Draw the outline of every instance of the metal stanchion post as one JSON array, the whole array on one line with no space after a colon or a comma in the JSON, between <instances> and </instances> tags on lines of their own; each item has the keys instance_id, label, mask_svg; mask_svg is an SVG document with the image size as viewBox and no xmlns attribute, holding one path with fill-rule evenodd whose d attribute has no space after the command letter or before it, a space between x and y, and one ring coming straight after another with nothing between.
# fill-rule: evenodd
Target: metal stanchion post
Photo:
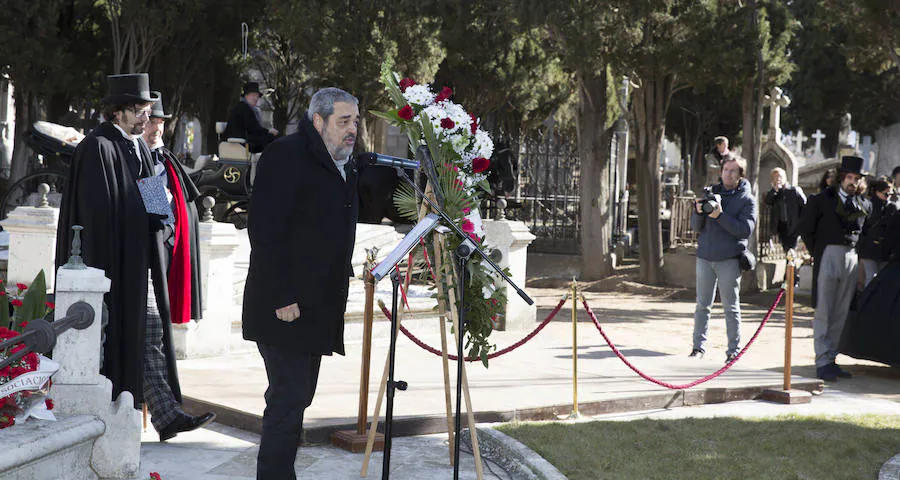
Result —
<instances>
[{"instance_id":1,"label":"metal stanchion post","mask_svg":"<svg viewBox=\"0 0 900 480\"><path fill-rule=\"evenodd\" d=\"M578 356L577 347L578 343L577 338L577 303L578 287L576 278L573 275L571 291L572 308L572 346L573 368L573 410L567 419L577 419L581 418L578 408L578 394L577 390L578 380Z\"/></svg>"},{"instance_id":2,"label":"metal stanchion post","mask_svg":"<svg viewBox=\"0 0 900 480\"><path fill-rule=\"evenodd\" d=\"M791 389L792 337L792 328L794 303L795 261L797 257L793 248L787 252L787 261L785 279L786 302L785 307L785 342L783 390L770 389L763 392L763 399L779 403L790 404L809 403L812 396L810 392Z\"/></svg>"}]
</instances>

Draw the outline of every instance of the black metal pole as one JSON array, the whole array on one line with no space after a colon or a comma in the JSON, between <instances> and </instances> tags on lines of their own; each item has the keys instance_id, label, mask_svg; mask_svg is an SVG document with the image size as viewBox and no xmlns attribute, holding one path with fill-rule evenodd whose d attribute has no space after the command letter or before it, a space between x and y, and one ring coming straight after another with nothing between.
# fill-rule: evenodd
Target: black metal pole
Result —
<instances>
[{"instance_id":1,"label":"black metal pole","mask_svg":"<svg viewBox=\"0 0 900 480\"><path fill-rule=\"evenodd\" d=\"M390 461L392 437L393 405L395 390L399 390L403 391L407 389L407 383L401 380L395 382L394 376L396 341L396 337L398 325L399 281L399 274L395 266L390 275L392 286L392 306L391 327L389 353L389 373L387 383L387 396L385 420L385 426L383 454L382 477L383 480L389 479L390 473Z\"/></svg>"},{"instance_id":2,"label":"black metal pole","mask_svg":"<svg viewBox=\"0 0 900 480\"><path fill-rule=\"evenodd\" d=\"M463 366L465 361L464 350L464 338L466 317L465 302L465 286L468 272L467 264L473 250L468 242L463 241L454 252L458 262L458 275L459 279L457 291L458 295L457 307L458 329L456 333L458 338L457 351L456 408L454 446L454 480L459 480L461 415L462 403L462 384ZM470 432L472 436L476 432Z\"/></svg>"}]
</instances>

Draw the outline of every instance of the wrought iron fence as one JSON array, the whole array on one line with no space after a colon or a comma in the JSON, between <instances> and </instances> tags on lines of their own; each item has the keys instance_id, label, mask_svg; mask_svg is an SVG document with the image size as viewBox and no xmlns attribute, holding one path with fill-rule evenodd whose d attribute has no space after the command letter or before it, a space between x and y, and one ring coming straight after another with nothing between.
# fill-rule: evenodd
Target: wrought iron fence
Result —
<instances>
[{"instance_id":1,"label":"wrought iron fence","mask_svg":"<svg viewBox=\"0 0 900 480\"><path fill-rule=\"evenodd\" d=\"M529 249L534 252L575 254L580 252L580 164L575 144L553 135L542 141L528 141L520 144L518 159L518 178L515 191L507 200L506 218L525 222L536 237ZM496 214L496 202L489 200L482 206L487 216L493 218Z\"/></svg>"},{"instance_id":2,"label":"wrought iron fence","mask_svg":"<svg viewBox=\"0 0 900 480\"><path fill-rule=\"evenodd\" d=\"M698 233L692 231L690 223L691 216L694 206L695 197L691 196L677 196L672 199L671 217L669 235L669 246L690 245L696 245Z\"/></svg>"}]
</instances>

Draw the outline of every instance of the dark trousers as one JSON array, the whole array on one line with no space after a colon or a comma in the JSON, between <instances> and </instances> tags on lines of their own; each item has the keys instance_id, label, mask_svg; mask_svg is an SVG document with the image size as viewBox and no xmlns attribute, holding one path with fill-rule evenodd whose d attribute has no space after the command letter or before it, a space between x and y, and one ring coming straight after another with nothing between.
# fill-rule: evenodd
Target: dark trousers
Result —
<instances>
[{"instance_id":1,"label":"dark trousers","mask_svg":"<svg viewBox=\"0 0 900 480\"><path fill-rule=\"evenodd\" d=\"M301 435L304 411L311 403L315 392L321 359L321 355L300 352L284 347L258 343L258 348L265 364L269 385L265 393L266 406L263 417L262 435L257 462L257 480L296 480L294 465Z\"/></svg>"}]
</instances>

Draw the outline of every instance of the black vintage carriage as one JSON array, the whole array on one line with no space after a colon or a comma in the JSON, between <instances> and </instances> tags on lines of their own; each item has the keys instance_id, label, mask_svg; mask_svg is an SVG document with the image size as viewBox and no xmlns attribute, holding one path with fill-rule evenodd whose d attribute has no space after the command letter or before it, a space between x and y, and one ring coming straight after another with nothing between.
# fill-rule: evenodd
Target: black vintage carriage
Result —
<instances>
[{"instance_id":1,"label":"black vintage carriage","mask_svg":"<svg viewBox=\"0 0 900 480\"><path fill-rule=\"evenodd\" d=\"M69 168L77 145L85 136L75 129L39 120L29 131L25 140L35 154L31 159L28 166L29 173L9 186L0 203L0 220L16 207L26 205L37 205L40 201L38 187L42 182L50 187L48 198L50 205L58 207L67 184ZM214 212L216 220L231 222L238 228L246 227L247 211L251 187L251 155L239 140L220 144L221 158L214 155L205 155L198 158L193 167L185 168L202 194L215 198L217 206Z\"/></svg>"}]
</instances>

